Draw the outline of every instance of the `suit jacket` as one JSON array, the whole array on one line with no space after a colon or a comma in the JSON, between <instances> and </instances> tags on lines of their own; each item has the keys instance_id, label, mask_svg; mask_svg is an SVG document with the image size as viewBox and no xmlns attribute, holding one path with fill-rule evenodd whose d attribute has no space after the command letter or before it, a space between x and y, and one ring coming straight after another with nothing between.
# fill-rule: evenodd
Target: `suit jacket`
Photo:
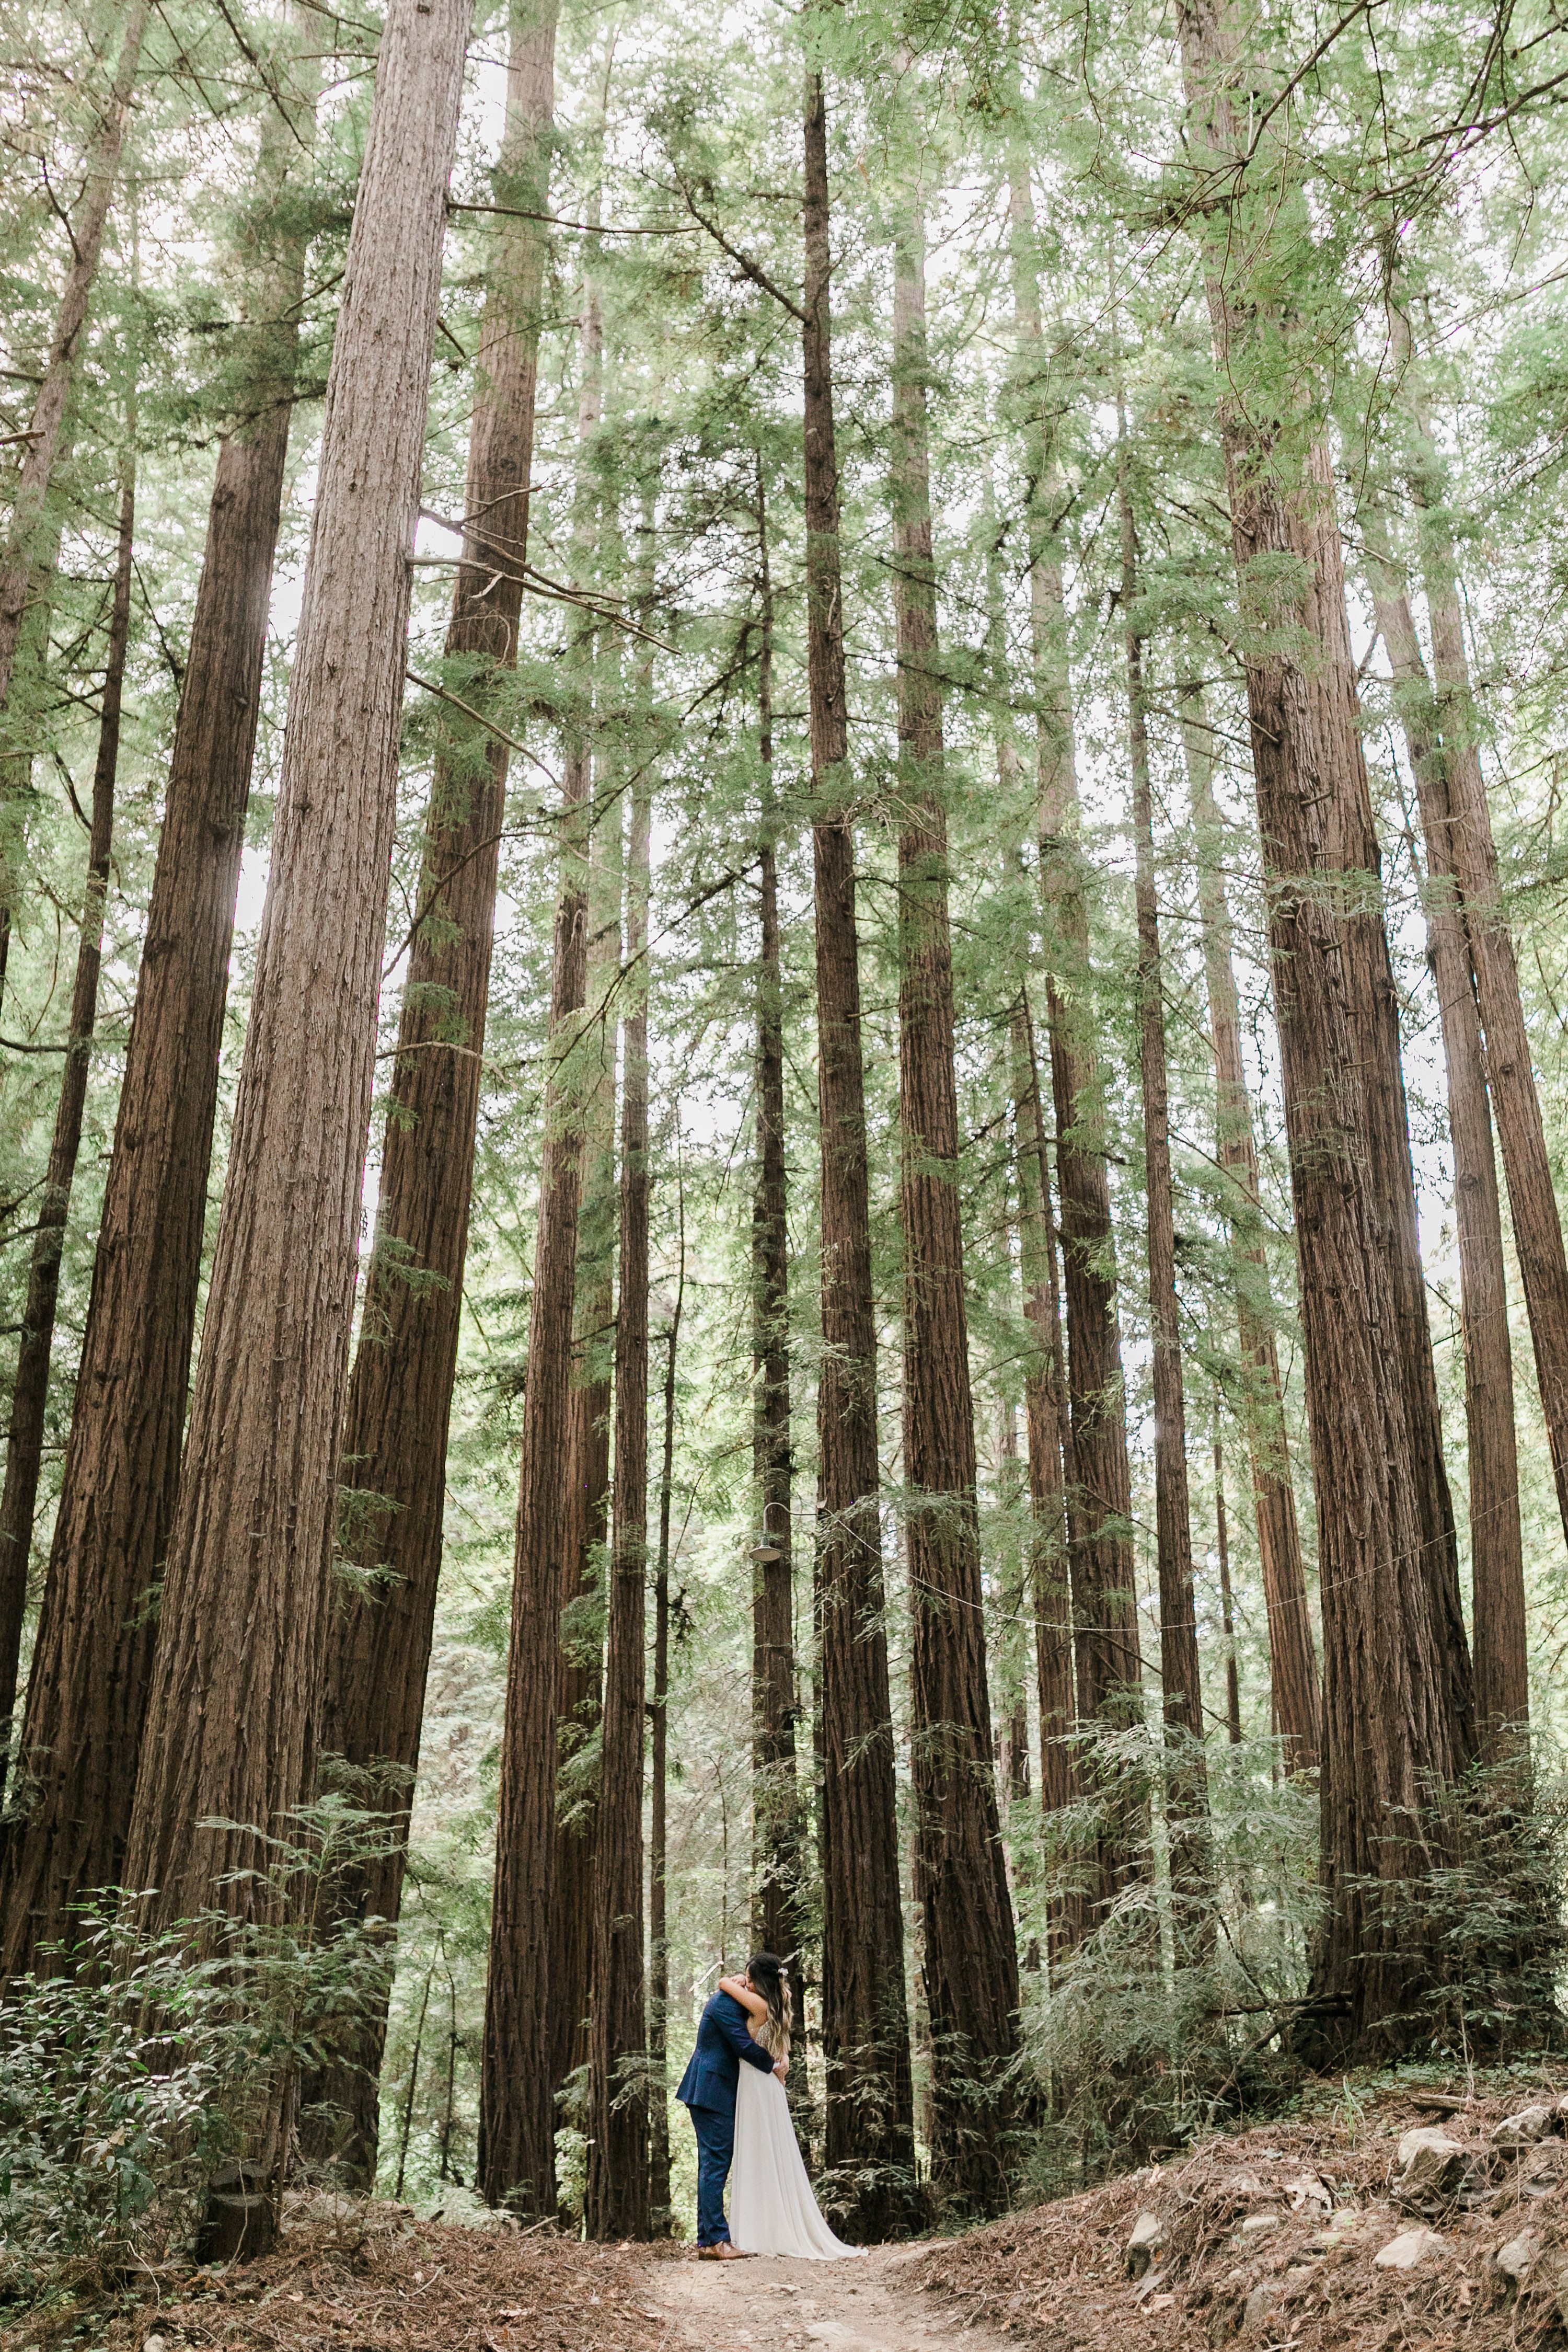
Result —
<instances>
[{"instance_id":1,"label":"suit jacket","mask_svg":"<svg viewBox=\"0 0 1568 2352\"><path fill-rule=\"evenodd\" d=\"M731 1996L716 1992L706 2003L701 2020L695 2046L675 2096L690 2108L706 2107L732 2113L736 2105L740 2063L743 2060L771 2073L774 2062L768 2053L750 2038L747 2012Z\"/></svg>"}]
</instances>

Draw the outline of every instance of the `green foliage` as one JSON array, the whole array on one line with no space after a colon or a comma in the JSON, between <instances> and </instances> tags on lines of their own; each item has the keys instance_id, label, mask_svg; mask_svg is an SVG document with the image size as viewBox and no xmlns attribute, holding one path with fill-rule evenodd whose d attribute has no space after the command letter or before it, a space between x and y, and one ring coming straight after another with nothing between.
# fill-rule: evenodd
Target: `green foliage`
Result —
<instances>
[{"instance_id":1,"label":"green foliage","mask_svg":"<svg viewBox=\"0 0 1568 2352\"><path fill-rule=\"evenodd\" d=\"M385 1987L386 1958L379 1939L357 1926L318 1936L308 1923L246 1927L214 1910L152 1936L134 1927L129 1906L120 1917L85 1915L68 1950L48 1956L61 1972L14 1980L0 2009L0 2303L30 2301L47 2290L111 2283L121 2270L189 2252L213 2173L223 2158L244 2147L258 2081L319 2064L332 2023Z\"/></svg>"}]
</instances>

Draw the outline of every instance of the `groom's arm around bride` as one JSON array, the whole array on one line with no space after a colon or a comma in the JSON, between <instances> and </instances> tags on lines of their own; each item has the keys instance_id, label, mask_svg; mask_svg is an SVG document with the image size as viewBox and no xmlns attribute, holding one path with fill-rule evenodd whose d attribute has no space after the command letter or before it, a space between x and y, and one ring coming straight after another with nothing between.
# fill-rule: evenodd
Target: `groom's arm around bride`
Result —
<instances>
[{"instance_id":1,"label":"groom's arm around bride","mask_svg":"<svg viewBox=\"0 0 1568 2352\"><path fill-rule=\"evenodd\" d=\"M719 1992L709 1999L703 2011L695 2049L675 2096L688 2108L698 2146L698 2247L712 2259L738 2258L739 2249L731 2250L723 2197L733 2158L736 2104L741 2062L783 2076L788 2061L776 2062L750 2035L746 2011L729 1994Z\"/></svg>"}]
</instances>

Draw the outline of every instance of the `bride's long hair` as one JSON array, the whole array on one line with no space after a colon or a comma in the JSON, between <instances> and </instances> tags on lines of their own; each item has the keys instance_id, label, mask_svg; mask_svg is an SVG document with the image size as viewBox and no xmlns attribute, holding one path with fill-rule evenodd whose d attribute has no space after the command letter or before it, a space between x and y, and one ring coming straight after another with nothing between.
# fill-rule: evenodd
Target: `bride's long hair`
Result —
<instances>
[{"instance_id":1,"label":"bride's long hair","mask_svg":"<svg viewBox=\"0 0 1568 2352\"><path fill-rule=\"evenodd\" d=\"M754 2027L754 2039L776 2059L789 2053L792 2026L792 1997L786 1964L772 1952L761 1951L750 1957L747 1971L756 1990L768 2003L768 2015Z\"/></svg>"}]
</instances>

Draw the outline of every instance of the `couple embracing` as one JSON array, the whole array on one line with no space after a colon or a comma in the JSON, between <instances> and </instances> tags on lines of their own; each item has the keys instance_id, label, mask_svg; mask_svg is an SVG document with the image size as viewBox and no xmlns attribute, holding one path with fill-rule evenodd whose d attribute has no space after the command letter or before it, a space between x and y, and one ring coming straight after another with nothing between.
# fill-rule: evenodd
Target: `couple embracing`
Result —
<instances>
[{"instance_id":1,"label":"couple embracing","mask_svg":"<svg viewBox=\"0 0 1568 2352\"><path fill-rule=\"evenodd\" d=\"M798 2145L785 2092L793 2012L787 1967L772 1953L758 1952L740 1977L723 1977L702 2013L696 2045L676 2095L688 2108L698 2146L698 2259L739 2261L760 2253L820 2261L853 2256L860 2251L840 2242L827 2227L812 2193ZM724 2200L727 2181L730 2182L730 2215L727 2222Z\"/></svg>"}]
</instances>

